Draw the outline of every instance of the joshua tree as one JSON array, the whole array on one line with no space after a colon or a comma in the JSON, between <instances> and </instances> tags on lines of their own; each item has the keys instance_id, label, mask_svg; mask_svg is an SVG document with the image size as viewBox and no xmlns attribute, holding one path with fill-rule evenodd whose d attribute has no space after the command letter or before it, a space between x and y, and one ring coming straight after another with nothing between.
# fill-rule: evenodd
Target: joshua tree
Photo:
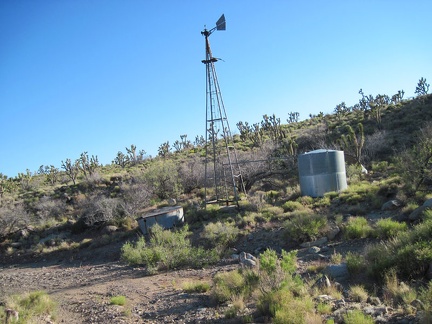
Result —
<instances>
[{"instance_id":1,"label":"joshua tree","mask_svg":"<svg viewBox=\"0 0 432 324\"><path fill-rule=\"evenodd\" d=\"M65 170L66 174L70 179L73 183L74 185L76 184L76 180L79 173L79 162L77 159L76 161L72 163L73 162L69 159L65 159L67 160L64 162L62 160L62 168Z\"/></svg>"},{"instance_id":2,"label":"joshua tree","mask_svg":"<svg viewBox=\"0 0 432 324\"><path fill-rule=\"evenodd\" d=\"M430 85L431 84L426 83L426 79L422 77L419 81L416 88L415 93L419 96L426 95L428 92Z\"/></svg>"}]
</instances>

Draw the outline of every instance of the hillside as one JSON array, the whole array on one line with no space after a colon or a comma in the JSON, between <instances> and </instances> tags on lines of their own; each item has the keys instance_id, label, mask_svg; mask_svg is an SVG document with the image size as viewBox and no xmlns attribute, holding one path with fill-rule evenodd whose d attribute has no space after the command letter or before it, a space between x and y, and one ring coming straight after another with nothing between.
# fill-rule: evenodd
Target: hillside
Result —
<instances>
[{"instance_id":1,"label":"hillside","mask_svg":"<svg viewBox=\"0 0 432 324\"><path fill-rule=\"evenodd\" d=\"M19 308L23 316L31 316L13 300L27 292L43 290L59 304L56 316L49 311L35 316L39 322L102 323L109 321L129 323L181 322L185 323L266 322L286 323L297 317L299 323L352 323L350 317L385 323L427 323L432 317L432 215L428 205L431 198L432 94L406 100L384 100L380 97L365 99L364 106L346 107L342 105L331 115L320 114L300 122L293 118L285 124L273 115L254 126L243 124L234 138L248 195L241 195L238 208L213 205L204 206L203 169L204 145L197 138L194 144L182 137L174 152L161 146L159 157L143 158L133 145L117 157L111 165L102 166L85 152L75 161L66 161L64 171L45 166L38 175L28 172L17 177L1 179L0 218L0 309ZM299 154L321 148L344 150L349 188L342 192L330 192L319 198L301 196L296 162ZM175 231L156 231L141 244L136 218L149 210L169 205L172 198L184 208L186 225ZM241 252L251 253L261 265L248 270L240 267L238 257ZM111 297L122 296L128 301L122 305L112 305ZM360 165L369 170L365 174Z\"/></svg>"}]
</instances>

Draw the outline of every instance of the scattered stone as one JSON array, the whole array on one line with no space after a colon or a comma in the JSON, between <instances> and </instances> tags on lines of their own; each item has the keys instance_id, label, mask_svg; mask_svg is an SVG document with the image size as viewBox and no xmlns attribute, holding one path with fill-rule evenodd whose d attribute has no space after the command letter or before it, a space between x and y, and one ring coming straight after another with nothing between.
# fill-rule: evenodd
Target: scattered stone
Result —
<instances>
[{"instance_id":1,"label":"scattered stone","mask_svg":"<svg viewBox=\"0 0 432 324\"><path fill-rule=\"evenodd\" d=\"M308 250L308 253L315 254L319 253L321 250L319 247L315 246L313 246L314 247L310 247Z\"/></svg>"},{"instance_id":2,"label":"scattered stone","mask_svg":"<svg viewBox=\"0 0 432 324\"><path fill-rule=\"evenodd\" d=\"M421 206L417 208L412 212L411 213L408 218L410 221L414 222L422 219L424 215L424 212L430 208L425 206Z\"/></svg>"},{"instance_id":3,"label":"scattered stone","mask_svg":"<svg viewBox=\"0 0 432 324\"><path fill-rule=\"evenodd\" d=\"M342 264L334 265L329 265L324 269L324 273L335 280L340 281L344 281L348 279L349 279L349 274L348 269L346 263L340 263Z\"/></svg>"},{"instance_id":4,"label":"scattered stone","mask_svg":"<svg viewBox=\"0 0 432 324\"><path fill-rule=\"evenodd\" d=\"M239 260L241 265L245 267L250 268L256 267L257 263L257 260L252 254L244 252L241 252L239 256Z\"/></svg>"},{"instance_id":5,"label":"scattered stone","mask_svg":"<svg viewBox=\"0 0 432 324\"><path fill-rule=\"evenodd\" d=\"M427 200L423 203L424 208L425 207L431 207L432 209L432 198Z\"/></svg>"},{"instance_id":6,"label":"scattered stone","mask_svg":"<svg viewBox=\"0 0 432 324\"><path fill-rule=\"evenodd\" d=\"M239 254L234 253L232 254L231 254L230 258L231 256L231 259L235 260L239 260Z\"/></svg>"},{"instance_id":7,"label":"scattered stone","mask_svg":"<svg viewBox=\"0 0 432 324\"><path fill-rule=\"evenodd\" d=\"M320 278L314 283L312 287L318 287L316 288L322 289L331 287L331 283L329 279L325 274L324 276Z\"/></svg>"},{"instance_id":8,"label":"scattered stone","mask_svg":"<svg viewBox=\"0 0 432 324\"><path fill-rule=\"evenodd\" d=\"M340 229L337 225L332 225L326 234L326 236L328 240L332 240L339 234L341 230Z\"/></svg>"},{"instance_id":9,"label":"scattered stone","mask_svg":"<svg viewBox=\"0 0 432 324\"><path fill-rule=\"evenodd\" d=\"M381 208L382 211L392 211L397 209L401 207L401 203L397 200L393 199L395 200L391 200L383 204Z\"/></svg>"},{"instance_id":10,"label":"scattered stone","mask_svg":"<svg viewBox=\"0 0 432 324\"><path fill-rule=\"evenodd\" d=\"M344 289L343 285L338 282L334 282L333 285L338 291L343 292L344 290Z\"/></svg>"},{"instance_id":11,"label":"scattered stone","mask_svg":"<svg viewBox=\"0 0 432 324\"><path fill-rule=\"evenodd\" d=\"M368 296L367 302L372 305L377 306L381 305L381 301L378 297L370 296L369 298Z\"/></svg>"},{"instance_id":12,"label":"scattered stone","mask_svg":"<svg viewBox=\"0 0 432 324\"><path fill-rule=\"evenodd\" d=\"M320 302L326 302L333 301L334 299L334 298L328 295L319 295L314 299Z\"/></svg>"},{"instance_id":13,"label":"scattered stone","mask_svg":"<svg viewBox=\"0 0 432 324\"><path fill-rule=\"evenodd\" d=\"M328 252L329 251L329 247L328 246L324 246L320 248L321 250L321 252Z\"/></svg>"},{"instance_id":14,"label":"scattered stone","mask_svg":"<svg viewBox=\"0 0 432 324\"><path fill-rule=\"evenodd\" d=\"M107 225L109 226L105 226L102 231L105 234L111 234L117 231L118 229L118 227L113 225Z\"/></svg>"},{"instance_id":15,"label":"scattered stone","mask_svg":"<svg viewBox=\"0 0 432 324\"><path fill-rule=\"evenodd\" d=\"M328 238L327 237L323 237L315 241L309 242L307 242L300 244L300 247L305 248L309 248L313 246L321 246L327 243L328 242Z\"/></svg>"}]
</instances>

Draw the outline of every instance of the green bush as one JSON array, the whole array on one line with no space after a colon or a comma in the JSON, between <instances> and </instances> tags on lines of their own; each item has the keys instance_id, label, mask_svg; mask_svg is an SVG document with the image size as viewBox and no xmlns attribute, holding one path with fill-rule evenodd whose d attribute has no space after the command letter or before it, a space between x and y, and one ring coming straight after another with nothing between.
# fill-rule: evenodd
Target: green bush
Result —
<instances>
[{"instance_id":1,"label":"green bush","mask_svg":"<svg viewBox=\"0 0 432 324\"><path fill-rule=\"evenodd\" d=\"M192 247L190 241L186 238L189 234L187 225L176 231L164 230L159 224L152 227L149 245L142 236L135 244L128 242L123 245L121 252L121 258L129 264L134 265L143 265L147 266L147 270L152 273L164 269L171 269L184 266L195 267L200 267L217 262L219 258L215 250L205 250L201 247Z\"/></svg>"},{"instance_id":2,"label":"green bush","mask_svg":"<svg viewBox=\"0 0 432 324\"><path fill-rule=\"evenodd\" d=\"M211 287L209 283L205 282L185 282L182 287L185 292L190 293L203 293L209 291Z\"/></svg>"},{"instance_id":3,"label":"green bush","mask_svg":"<svg viewBox=\"0 0 432 324\"><path fill-rule=\"evenodd\" d=\"M419 298L423 303L425 307L425 311L423 321L423 323L431 323L432 321L432 281L429 281L429 282L425 288L420 289L419 294Z\"/></svg>"},{"instance_id":4,"label":"green bush","mask_svg":"<svg viewBox=\"0 0 432 324\"><path fill-rule=\"evenodd\" d=\"M261 213L264 218L268 220L270 220L279 216L283 214L284 211L282 207L274 206L268 206L263 208L262 207Z\"/></svg>"},{"instance_id":5,"label":"green bush","mask_svg":"<svg viewBox=\"0 0 432 324\"><path fill-rule=\"evenodd\" d=\"M286 201L282 206L283 210L286 212L292 212L298 210L303 210L304 208L303 204L302 204L298 201Z\"/></svg>"},{"instance_id":6,"label":"green bush","mask_svg":"<svg viewBox=\"0 0 432 324\"><path fill-rule=\"evenodd\" d=\"M383 297L385 302L395 307L406 305L411 303L418 296L415 290L403 282L400 282L397 276L395 269L392 269L386 273L384 277Z\"/></svg>"},{"instance_id":7,"label":"green bush","mask_svg":"<svg viewBox=\"0 0 432 324\"><path fill-rule=\"evenodd\" d=\"M26 293L18 295L13 295L6 298L6 308L9 308L19 312L19 319L18 323L36 323L41 316L45 318L50 318L54 320L56 315L57 305L46 292L42 291L34 291L32 292ZM3 319L3 311L0 317L0 319Z\"/></svg>"},{"instance_id":8,"label":"green bush","mask_svg":"<svg viewBox=\"0 0 432 324\"><path fill-rule=\"evenodd\" d=\"M386 239L395 237L398 233L406 231L408 227L406 223L402 223L388 219L380 219L376 224L375 236L382 239Z\"/></svg>"},{"instance_id":9,"label":"green bush","mask_svg":"<svg viewBox=\"0 0 432 324\"><path fill-rule=\"evenodd\" d=\"M344 322L346 324L374 324L374 322L373 318L369 315L365 315L362 311L358 310L352 310L343 316Z\"/></svg>"},{"instance_id":10,"label":"green bush","mask_svg":"<svg viewBox=\"0 0 432 324\"><path fill-rule=\"evenodd\" d=\"M364 258L362 255L351 252L348 252L345 257L346 262L348 270L351 274L354 274L362 272L365 268L366 266Z\"/></svg>"},{"instance_id":11,"label":"green bush","mask_svg":"<svg viewBox=\"0 0 432 324\"><path fill-rule=\"evenodd\" d=\"M260 256L259 280L259 286L260 290L263 294L267 294L282 288L283 287L287 288L289 287L295 289L298 282L292 278L296 268L296 255L297 251L295 250L288 252L282 250L282 258L279 259L275 251L267 248Z\"/></svg>"},{"instance_id":12,"label":"green bush","mask_svg":"<svg viewBox=\"0 0 432 324\"><path fill-rule=\"evenodd\" d=\"M366 219L362 217L350 217L347 224L344 228L343 230L344 236L346 239L352 239L365 238L369 236L372 230L371 226L368 223L367 219Z\"/></svg>"},{"instance_id":13,"label":"green bush","mask_svg":"<svg viewBox=\"0 0 432 324\"><path fill-rule=\"evenodd\" d=\"M314 200L314 198L309 196L303 196L299 197L296 201L300 202L303 206L309 206L313 204Z\"/></svg>"},{"instance_id":14,"label":"green bush","mask_svg":"<svg viewBox=\"0 0 432 324\"><path fill-rule=\"evenodd\" d=\"M389 163L386 161L381 161L379 162L373 162L372 165L372 171L377 172L384 172L388 169Z\"/></svg>"},{"instance_id":15,"label":"green bush","mask_svg":"<svg viewBox=\"0 0 432 324\"><path fill-rule=\"evenodd\" d=\"M295 240L302 242L310 240L314 240L318 238L320 234L324 231L327 225L327 219L325 216L309 212L307 213L300 213L295 215L288 220L284 224L285 232L286 236Z\"/></svg>"},{"instance_id":16,"label":"green bush","mask_svg":"<svg viewBox=\"0 0 432 324\"><path fill-rule=\"evenodd\" d=\"M400 232L395 238L370 246L366 252L365 257L372 275L379 277L393 268L399 276L406 278L410 278L423 275L429 265L432 261L432 245L429 243L432 236L432 220L428 220L413 227L412 231Z\"/></svg>"},{"instance_id":17,"label":"green bush","mask_svg":"<svg viewBox=\"0 0 432 324\"><path fill-rule=\"evenodd\" d=\"M259 300L257 306L261 313L271 315L274 323L293 323L306 324L310 322L307 318L315 313L314 304L310 296L295 296L290 290L284 289L280 289L262 296Z\"/></svg>"},{"instance_id":18,"label":"green bush","mask_svg":"<svg viewBox=\"0 0 432 324\"><path fill-rule=\"evenodd\" d=\"M354 301L359 302L366 302L366 301L368 297L368 293L364 287L360 285L354 285L349 288L349 295Z\"/></svg>"},{"instance_id":19,"label":"green bush","mask_svg":"<svg viewBox=\"0 0 432 324\"><path fill-rule=\"evenodd\" d=\"M110 302L111 305L117 305L122 306L126 304L126 297L121 295L122 296L115 296L111 297Z\"/></svg>"},{"instance_id":20,"label":"green bush","mask_svg":"<svg viewBox=\"0 0 432 324\"><path fill-rule=\"evenodd\" d=\"M205 245L209 248L214 248L221 255L231 243L232 244L237 238L239 233L239 229L228 223L217 222L215 223L210 223L205 226L201 236L204 240Z\"/></svg>"},{"instance_id":21,"label":"green bush","mask_svg":"<svg viewBox=\"0 0 432 324\"><path fill-rule=\"evenodd\" d=\"M214 300L218 303L222 303L231 300L236 297L242 295L245 291L245 278L239 270L235 270L233 271L220 273L216 274L213 280L214 284L212 292L212 296Z\"/></svg>"}]
</instances>

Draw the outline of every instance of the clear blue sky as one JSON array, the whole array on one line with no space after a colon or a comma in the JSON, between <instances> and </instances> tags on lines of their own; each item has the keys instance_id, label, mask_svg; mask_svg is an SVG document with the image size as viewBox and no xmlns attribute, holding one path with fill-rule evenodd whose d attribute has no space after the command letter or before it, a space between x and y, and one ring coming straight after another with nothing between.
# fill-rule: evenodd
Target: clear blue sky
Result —
<instances>
[{"instance_id":1,"label":"clear blue sky","mask_svg":"<svg viewBox=\"0 0 432 324\"><path fill-rule=\"evenodd\" d=\"M205 58L203 30L205 24L210 30L223 12L227 21L227 30L214 32L210 37L213 55L224 60L215 63L228 118L234 132L237 121L260 122L264 114L274 114L285 122L289 112L300 112L300 120L319 112L332 113L336 105L345 100L348 106L358 102L360 87L367 94L395 94L399 90L405 90L405 97L413 96L417 82L422 77L432 82L432 1L368 0L358 1L220 0L216 1L84 0L1 0L0 6L0 172L12 177L28 169L35 171L42 165L54 165L60 169L62 159L77 159L82 152L98 156L101 163L110 164L118 152L133 144L155 157L159 146L168 140L171 144L185 133L191 141L198 135L205 135L205 66L200 61Z\"/></svg>"}]
</instances>

